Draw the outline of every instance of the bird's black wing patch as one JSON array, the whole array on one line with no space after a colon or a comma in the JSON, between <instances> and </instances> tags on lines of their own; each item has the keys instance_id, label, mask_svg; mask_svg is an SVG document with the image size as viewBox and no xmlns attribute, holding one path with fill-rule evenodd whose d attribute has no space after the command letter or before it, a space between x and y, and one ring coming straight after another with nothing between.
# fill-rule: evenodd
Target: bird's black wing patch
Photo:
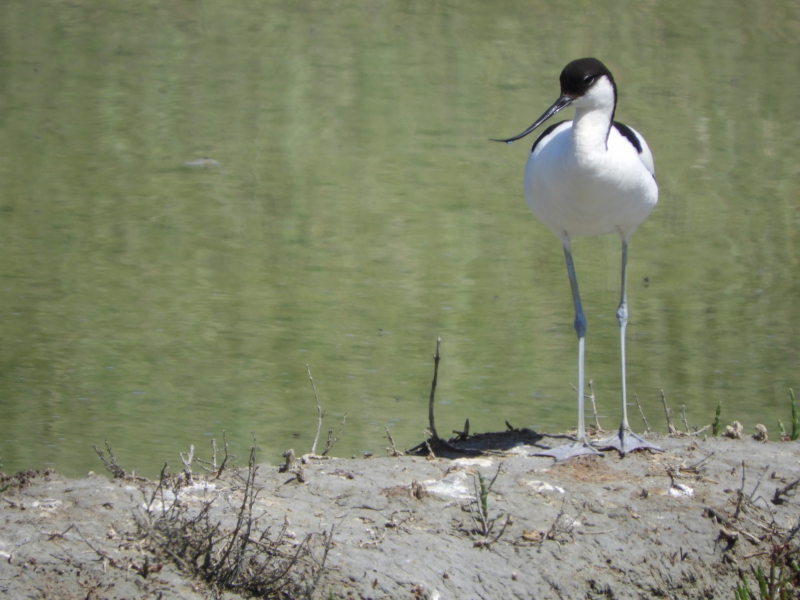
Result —
<instances>
[{"instance_id":1,"label":"bird's black wing patch","mask_svg":"<svg viewBox=\"0 0 800 600\"><path fill-rule=\"evenodd\" d=\"M553 132L552 131L567 120L563 120L548 127L537 139L534 143L531 148L531 153L533 152L542 139L543 139Z\"/></svg>"},{"instance_id":2,"label":"bird's black wing patch","mask_svg":"<svg viewBox=\"0 0 800 600\"><path fill-rule=\"evenodd\" d=\"M632 144L640 155L643 151L641 143L636 135L632 129L625 125L621 123L614 121L613 125L622 136L624 137Z\"/></svg>"}]
</instances>

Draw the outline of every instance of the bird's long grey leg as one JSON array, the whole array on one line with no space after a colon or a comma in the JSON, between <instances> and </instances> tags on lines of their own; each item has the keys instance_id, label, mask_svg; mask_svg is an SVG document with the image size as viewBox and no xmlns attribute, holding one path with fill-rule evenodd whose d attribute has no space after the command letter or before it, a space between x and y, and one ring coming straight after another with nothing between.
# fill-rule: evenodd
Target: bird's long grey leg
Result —
<instances>
[{"instance_id":1,"label":"bird's long grey leg","mask_svg":"<svg viewBox=\"0 0 800 600\"><path fill-rule=\"evenodd\" d=\"M598 444L600 448L612 448L618 450L623 457L634 450L643 449L648 449L652 451L660 451L662 449L632 433L627 416L626 369L626 330L628 318L628 309L626 288L627 270L628 240L623 235L622 243L621 285L620 302L616 314L619 326L620 338L622 420L618 432L614 435Z\"/></svg>"},{"instance_id":2,"label":"bird's long grey leg","mask_svg":"<svg viewBox=\"0 0 800 600\"><path fill-rule=\"evenodd\" d=\"M578 339L578 427L577 437L579 442L586 442L584 411L584 376L585 340L587 325L580 297L569 240L563 242L563 247L573 299L575 316L574 326Z\"/></svg>"},{"instance_id":3,"label":"bird's long grey leg","mask_svg":"<svg viewBox=\"0 0 800 600\"><path fill-rule=\"evenodd\" d=\"M537 455L554 457L556 461L565 460L572 457L587 454L601 454L589 444L586 436L584 414L584 366L586 323L586 319L583 311L571 252L569 239L565 237L562 242L573 299L575 314L574 327L578 337L578 385L577 389L578 401L578 421L577 442L562 446L535 454Z\"/></svg>"},{"instance_id":4,"label":"bird's long grey leg","mask_svg":"<svg viewBox=\"0 0 800 600\"><path fill-rule=\"evenodd\" d=\"M628 315L627 295L626 290L628 241L623 237L622 242L621 287L620 302L616 314L619 326L620 334L621 362L621 384L622 406L622 418L620 430L620 436L624 435L623 431L629 432L630 428L627 416L626 375L626 351L625 346Z\"/></svg>"}]
</instances>

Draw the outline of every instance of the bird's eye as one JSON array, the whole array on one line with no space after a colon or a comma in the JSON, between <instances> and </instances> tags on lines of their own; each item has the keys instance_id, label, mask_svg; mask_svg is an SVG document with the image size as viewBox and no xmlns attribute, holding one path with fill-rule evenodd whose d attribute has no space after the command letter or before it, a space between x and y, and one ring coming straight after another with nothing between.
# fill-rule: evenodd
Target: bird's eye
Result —
<instances>
[{"instance_id":1,"label":"bird's eye","mask_svg":"<svg viewBox=\"0 0 800 600\"><path fill-rule=\"evenodd\" d=\"M595 78L593 75L588 75L583 79L583 83L586 85L590 85L594 82Z\"/></svg>"}]
</instances>

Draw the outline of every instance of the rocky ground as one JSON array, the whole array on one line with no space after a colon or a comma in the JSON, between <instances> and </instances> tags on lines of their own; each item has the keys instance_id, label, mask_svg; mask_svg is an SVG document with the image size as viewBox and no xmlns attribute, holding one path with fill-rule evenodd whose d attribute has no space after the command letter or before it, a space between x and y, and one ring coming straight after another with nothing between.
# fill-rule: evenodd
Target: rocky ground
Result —
<instances>
[{"instance_id":1,"label":"rocky ground","mask_svg":"<svg viewBox=\"0 0 800 600\"><path fill-rule=\"evenodd\" d=\"M470 438L463 444L481 452L447 458L401 456L354 459L310 459L289 473L267 464L224 470L221 476L164 477L161 482L99 476L70 481L55 473L23 473L5 479L6 490L0 494L0 595L4 598L235 598L272 591L274 597L495 599L504 598L732 598L744 572L757 595L754 569L798 559L799 498L791 484L800 480L800 443L679 437L657 440L664 453L580 458L558 464L530 453L562 441L523 430Z\"/></svg>"}]
</instances>

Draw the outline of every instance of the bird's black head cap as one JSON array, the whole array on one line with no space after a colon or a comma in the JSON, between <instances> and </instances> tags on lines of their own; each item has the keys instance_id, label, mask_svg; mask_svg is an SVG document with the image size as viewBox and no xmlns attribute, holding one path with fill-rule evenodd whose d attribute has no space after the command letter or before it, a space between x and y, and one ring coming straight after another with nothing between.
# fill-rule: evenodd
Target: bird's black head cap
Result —
<instances>
[{"instance_id":1,"label":"bird's black head cap","mask_svg":"<svg viewBox=\"0 0 800 600\"><path fill-rule=\"evenodd\" d=\"M566 96L576 98L583 96L599 77L605 75L610 81L616 93L616 86L612 74L602 62L594 58L584 58L571 61L563 70L560 76L561 92L562 96Z\"/></svg>"}]
</instances>

